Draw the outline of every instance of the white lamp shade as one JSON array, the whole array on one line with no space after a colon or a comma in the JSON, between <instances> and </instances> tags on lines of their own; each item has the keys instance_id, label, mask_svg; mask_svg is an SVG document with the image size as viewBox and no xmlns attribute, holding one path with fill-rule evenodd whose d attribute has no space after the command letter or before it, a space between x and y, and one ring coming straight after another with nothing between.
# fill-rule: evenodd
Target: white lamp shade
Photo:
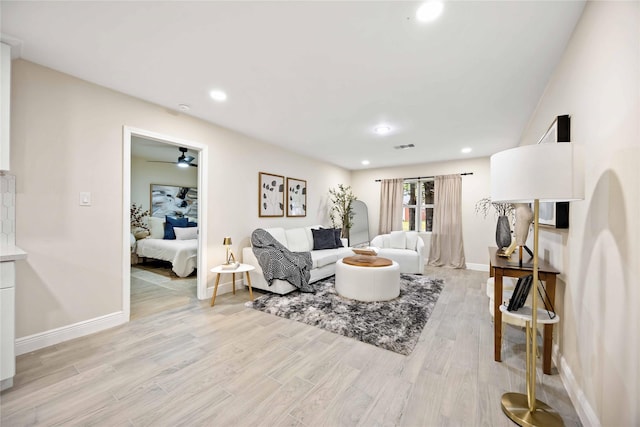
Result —
<instances>
[{"instance_id":1,"label":"white lamp shade","mask_svg":"<svg viewBox=\"0 0 640 427\"><path fill-rule=\"evenodd\" d=\"M584 171L583 146L573 143L544 143L540 144L522 146L497 153L491 156L491 202L529 202L535 199L548 202L580 200L584 198Z\"/></svg>"}]
</instances>

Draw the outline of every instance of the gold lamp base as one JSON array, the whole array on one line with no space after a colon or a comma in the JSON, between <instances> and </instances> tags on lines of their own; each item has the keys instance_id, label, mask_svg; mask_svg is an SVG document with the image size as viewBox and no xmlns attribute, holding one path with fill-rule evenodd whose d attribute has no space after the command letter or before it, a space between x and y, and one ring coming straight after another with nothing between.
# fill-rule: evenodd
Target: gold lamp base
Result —
<instances>
[{"instance_id":1,"label":"gold lamp base","mask_svg":"<svg viewBox=\"0 0 640 427\"><path fill-rule=\"evenodd\" d=\"M563 420L555 410L545 403L538 400L535 401L535 411L530 411L528 403L528 399L526 394L516 393L506 393L502 395L501 403L503 412L513 421L520 426L533 427L543 426L548 427L564 426Z\"/></svg>"}]
</instances>

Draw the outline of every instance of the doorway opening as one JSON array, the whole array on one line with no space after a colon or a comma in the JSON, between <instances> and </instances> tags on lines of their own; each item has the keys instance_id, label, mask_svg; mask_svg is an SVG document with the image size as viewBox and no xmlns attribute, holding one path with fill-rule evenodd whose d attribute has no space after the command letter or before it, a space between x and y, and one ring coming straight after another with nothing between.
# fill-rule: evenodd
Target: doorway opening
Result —
<instances>
[{"instance_id":1,"label":"doorway opening","mask_svg":"<svg viewBox=\"0 0 640 427\"><path fill-rule=\"evenodd\" d=\"M207 147L203 144L139 129L124 127L123 140L123 277L122 303L123 312L128 320L186 305L194 296L201 300L207 297L206 241L207 233ZM131 218L131 209L133 202L143 211L148 211L151 215L143 220L148 229L132 228L139 233L132 233ZM176 220L176 228L171 228L176 239L164 239L164 221L168 217L170 223Z\"/></svg>"}]
</instances>

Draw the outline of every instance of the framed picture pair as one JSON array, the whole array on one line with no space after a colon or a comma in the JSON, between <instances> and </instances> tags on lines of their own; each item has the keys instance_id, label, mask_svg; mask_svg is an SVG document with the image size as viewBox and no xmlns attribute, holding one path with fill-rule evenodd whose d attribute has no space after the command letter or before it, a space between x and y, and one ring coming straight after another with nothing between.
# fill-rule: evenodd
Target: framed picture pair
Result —
<instances>
[{"instance_id":1,"label":"framed picture pair","mask_svg":"<svg viewBox=\"0 0 640 427\"><path fill-rule=\"evenodd\" d=\"M307 184L306 180L288 177L264 172L259 172L258 192L259 202L259 217L282 217L286 214L287 217L306 217L306 209Z\"/></svg>"}]
</instances>

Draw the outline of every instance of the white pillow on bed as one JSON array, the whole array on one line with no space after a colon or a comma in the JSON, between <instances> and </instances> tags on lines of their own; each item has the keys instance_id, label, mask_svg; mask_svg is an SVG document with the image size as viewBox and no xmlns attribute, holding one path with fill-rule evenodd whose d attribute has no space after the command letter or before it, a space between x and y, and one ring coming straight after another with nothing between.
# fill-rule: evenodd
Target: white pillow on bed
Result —
<instances>
[{"instance_id":1,"label":"white pillow on bed","mask_svg":"<svg viewBox=\"0 0 640 427\"><path fill-rule=\"evenodd\" d=\"M158 217L148 217L148 223L150 231L150 238L159 239L164 239L164 225L165 219Z\"/></svg>"},{"instance_id":2,"label":"white pillow on bed","mask_svg":"<svg viewBox=\"0 0 640 427\"><path fill-rule=\"evenodd\" d=\"M174 227L174 230L176 237L177 240L187 240L196 239L198 238L197 233L198 235L198 227Z\"/></svg>"}]
</instances>

